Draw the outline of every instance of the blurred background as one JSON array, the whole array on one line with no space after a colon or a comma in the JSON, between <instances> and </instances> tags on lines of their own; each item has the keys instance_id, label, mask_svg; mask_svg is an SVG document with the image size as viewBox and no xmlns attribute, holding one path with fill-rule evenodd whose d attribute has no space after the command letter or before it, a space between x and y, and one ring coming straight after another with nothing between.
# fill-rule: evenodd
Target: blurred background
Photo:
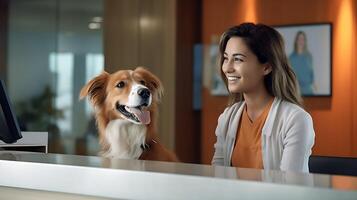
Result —
<instances>
[{"instance_id":1,"label":"blurred background","mask_svg":"<svg viewBox=\"0 0 357 200\"><path fill-rule=\"evenodd\" d=\"M160 110L159 132L162 142L177 153L179 158L184 162L209 164L213 154L213 145L216 139L214 133L218 117L228 103L225 91L216 87L212 72L216 70L217 44L220 36L228 27L245 22L262 23L275 26L316 23L332 23L332 66L331 77L332 95L324 97L304 97L305 109L313 116L316 139L312 154L317 155L347 157L357 157L357 0L154 0L0 0L0 78L5 80L8 92L23 131L49 131L49 153L57 153L87 155L96 155L99 149L97 131L91 108L87 101L78 101L79 92L86 82L104 70L112 72L122 69L132 69L136 66L145 66L160 78L163 83L165 91Z\"/></svg>"}]
</instances>

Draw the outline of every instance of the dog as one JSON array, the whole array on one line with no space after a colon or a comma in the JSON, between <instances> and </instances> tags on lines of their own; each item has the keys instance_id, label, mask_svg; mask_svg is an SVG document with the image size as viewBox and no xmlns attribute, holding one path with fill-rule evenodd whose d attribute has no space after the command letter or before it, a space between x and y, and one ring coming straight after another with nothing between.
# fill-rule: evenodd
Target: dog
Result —
<instances>
[{"instance_id":1,"label":"dog","mask_svg":"<svg viewBox=\"0 0 357 200\"><path fill-rule=\"evenodd\" d=\"M126 159L139 159L146 160L167 161L178 162L177 156L166 148L159 142L157 130L158 105L163 94L163 87L161 81L152 73L143 67L138 67L133 70L120 70L111 74L105 71L91 80L81 89L79 97L81 99L87 97L94 108L96 121L99 132L99 138L102 150L100 154L104 157Z\"/></svg>"}]
</instances>

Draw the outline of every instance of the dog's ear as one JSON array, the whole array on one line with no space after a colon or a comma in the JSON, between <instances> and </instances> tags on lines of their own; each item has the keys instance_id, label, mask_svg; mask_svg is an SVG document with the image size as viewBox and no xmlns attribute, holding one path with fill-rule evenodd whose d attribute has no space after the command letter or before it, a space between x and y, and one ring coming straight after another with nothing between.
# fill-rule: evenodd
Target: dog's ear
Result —
<instances>
[{"instance_id":1,"label":"dog's ear","mask_svg":"<svg viewBox=\"0 0 357 200\"><path fill-rule=\"evenodd\" d=\"M106 96L106 87L109 76L109 73L108 73L104 71L102 73L91 80L81 89L79 99L83 99L84 97L88 96L93 106L97 106L103 104L105 100Z\"/></svg>"},{"instance_id":2,"label":"dog's ear","mask_svg":"<svg viewBox=\"0 0 357 200\"><path fill-rule=\"evenodd\" d=\"M155 94L158 101L161 101L162 95L163 97L164 90L163 86L160 80L154 75L153 74L153 78L151 82L151 83L155 89L156 90L156 94Z\"/></svg>"},{"instance_id":3,"label":"dog's ear","mask_svg":"<svg viewBox=\"0 0 357 200\"><path fill-rule=\"evenodd\" d=\"M162 84L159 78L143 67L138 67L135 69L135 73L136 72L142 73L145 77L146 80L148 84L149 89L153 89L155 91L154 98L156 98L157 101L160 101L163 95L164 91L163 85Z\"/></svg>"}]
</instances>

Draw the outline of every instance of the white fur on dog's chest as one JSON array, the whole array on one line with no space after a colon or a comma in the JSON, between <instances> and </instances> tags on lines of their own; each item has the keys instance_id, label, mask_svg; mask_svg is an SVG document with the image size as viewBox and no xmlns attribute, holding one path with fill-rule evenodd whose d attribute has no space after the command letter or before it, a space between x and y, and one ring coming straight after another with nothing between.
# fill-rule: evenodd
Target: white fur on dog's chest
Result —
<instances>
[{"instance_id":1,"label":"white fur on dog's chest","mask_svg":"<svg viewBox=\"0 0 357 200\"><path fill-rule=\"evenodd\" d=\"M140 125L132 123L126 120L117 119L109 122L106 128L105 133L106 139L110 146L109 150L103 153L103 156L108 157L114 158L131 159L138 159L142 153L141 145L145 144L146 133L147 129L145 125Z\"/></svg>"}]
</instances>

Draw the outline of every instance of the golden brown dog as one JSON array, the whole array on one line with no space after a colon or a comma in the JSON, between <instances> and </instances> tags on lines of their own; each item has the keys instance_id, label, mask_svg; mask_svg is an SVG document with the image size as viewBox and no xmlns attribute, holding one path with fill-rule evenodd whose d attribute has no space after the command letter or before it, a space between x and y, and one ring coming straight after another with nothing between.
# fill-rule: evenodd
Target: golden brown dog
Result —
<instances>
[{"instance_id":1,"label":"golden brown dog","mask_svg":"<svg viewBox=\"0 0 357 200\"><path fill-rule=\"evenodd\" d=\"M82 89L80 93L80 100L88 96L95 110L95 115L99 132L99 136L102 149L102 155L106 157L119 158L153 160L166 161L177 161L176 156L160 144L157 137L157 127L156 122L158 114L158 104L163 93L163 88L159 79L143 67L139 67L134 70L120 70L112 74L104 72L88 82Z\"/></svg>"}]
</instances>

